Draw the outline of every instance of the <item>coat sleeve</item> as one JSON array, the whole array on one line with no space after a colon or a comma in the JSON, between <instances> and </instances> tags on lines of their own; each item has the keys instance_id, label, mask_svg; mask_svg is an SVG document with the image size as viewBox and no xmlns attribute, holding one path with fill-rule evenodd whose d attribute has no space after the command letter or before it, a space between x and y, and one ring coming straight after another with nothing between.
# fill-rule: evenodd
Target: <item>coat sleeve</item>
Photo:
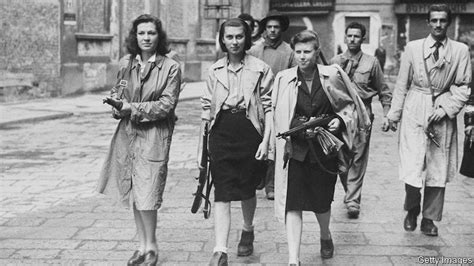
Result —
<instances>
[{"instance_id":1,"label":"coat sleeve","mask_svg":"<svg viewBox=\"0 0 474 266\"><path fill-rule=\"evenodd\" d=\"M275 114L276 106L278 103L278 98L280 82L281 78L280 74L277 74L272 85L271 104L272 119L271 122L271 131L269 144L268 159L273 161L275 160L276 146L276 133L275 124L274 122L276 118L276 112Z\"/></svg>"},{"instance_id":2,"label":"coat sleeve","mask_svg":"<svg viewBox=\"0 0 474 266\"><path fill-rule=\"evenodd\" d=\"M204 89L203 94L200 99L202 108L201 119L204 120L210 121L211 120L211 116L210 111L211 113L212 96L214 88L214 85L216 81L216 78L211 68L208 72L209 74L206 80L206 86Z\"/></svg>"},{"instance_id":3,"label":"coat sleeve","mask_svg":"<svg viewBox=\"0 0 474 266\"><path fill-rule=\"evenodd\" d=\"M396 84L393 93L393 97L391 102L391 106L390 110L387 115L388 118L393 121L400 121L405 100L410 85L411 85L413 74L413 64L412 59L413 57L410 45L406 45L406 49L401 58L401 62Z\"/></svg>"},{"instance_id":4,"label":"coat sleeve","mask_svg":"<svg viewBox=\"0 0 474 266\"><path fill-rule=\"evenodd\" d=\"M383 107L388 108L389 108L391 103L392 97L392 92L385 81L383 72L378 60L375 60L373 66L371 75L374 77L373 82L373 88L377 89L380 101Z\"/></svg>"},{"instance_id":5,"label":"coat sleeve","mask_svg":"<svg viewBox=\"0 0 474 266\"><path fill-rule=\"evenodd\" d=\"M175 107L179 98L181 78L181 71L178 63L174 63L170 68L167 79L165 88L162 93L156 101L136 102L130 103L132 110L130 120L140 122L161 120L167 118L171 114Z\"/></svg>"},{"instance_id":6,"label":"coat sleeve","mask_svg":"<svg viewBox=\"0 0 474 266\"><path fill-rule=\"evenodd\" d=\"M453 119L460 111L469 98L470 90L469 86L472 77L470 57L469 51L467 46L462 45L462 50L460 54L459 62L455 76L454 84L450 85L449 92L444 94L439 97L438 104L441 107L445 110L449 118Z\"/></svg>"},{"instance_id":7,"label":"coat sleeve","mask_svg":"<svg viewBox=\"0 0 474 266\"><path fill-rule=\"evenodd\" d=\"M269 66L264 71L260 86L260 97L264 112L265 113L269 112L271 111L272 103L272 92L273 74Z\"/></svg>"}]
</instances>

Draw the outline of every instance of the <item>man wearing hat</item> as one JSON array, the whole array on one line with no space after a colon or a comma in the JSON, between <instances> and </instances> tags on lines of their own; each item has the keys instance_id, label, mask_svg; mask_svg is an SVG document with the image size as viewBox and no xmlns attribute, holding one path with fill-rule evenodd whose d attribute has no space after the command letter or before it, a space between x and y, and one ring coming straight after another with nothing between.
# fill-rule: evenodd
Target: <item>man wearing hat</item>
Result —
<instances>
[{"instance_id":1,"label":"man wearing hat","mask_svg":"<svg viewBox=\"0 0 474 266\"><path fill-rule=\"evenodd\" d=\"M275 75L280 71L296 66L296 62L294 57L294 53L289 44L282 40L282 33L288 29L289 25L289 18L274 10L273 10L268 13L266 17L261 20L259 24L260 28L263 29L263 42L255 45L249 50L249 54L250 54L260 59L269 65ZM265 180L266 180L265 188L267 199L274 200L274 165L270 160L269 164Z\"/></svg>"}]
</instances>

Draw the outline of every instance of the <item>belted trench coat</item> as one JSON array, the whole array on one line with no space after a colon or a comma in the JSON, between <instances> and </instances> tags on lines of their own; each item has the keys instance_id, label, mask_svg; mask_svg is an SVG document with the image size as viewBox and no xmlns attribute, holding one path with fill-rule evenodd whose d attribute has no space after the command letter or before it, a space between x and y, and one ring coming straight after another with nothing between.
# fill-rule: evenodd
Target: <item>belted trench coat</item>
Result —
<instances>
[{"instance_id":1,"label":"belted trench coat","mask_svg":"<svg viewBox=\"0 0 474 266\"><path fill-rule=\"evenodd\" d=\"M163 193L166 181L170 148L175 119L174 111L177 104L180 90L181 73L178 63L164 56L156 55L156 59L149 70L148 78L141 83L137 59L132 59L130 77L116 86L124 86L123 96L131 104L131 115L120 120L114 135L102 170L97 188L98 192L114 196L128 208L132 200L138 210L156 210L161 206ZM130 54L120 59L120 68L119 75L125 71L129 64Z\"/></svg>"},{"instance_id":2,"label":"belted trench coat","mask_svg":"<svg viewBox=\"0 0 474 266\"><path fill-rule=\"evenodd\" d=\"M367 138L366 133L370 127L370 119L362 101L356 92L349 78L338 65L325 66L318 64L319 76L323 88L336 114L344 121L344 125L341 124L344 147L338 155L338 170L342 172L346 172L351 164L354 153L354 147L353 145L355 138L359 138L363 143ZM286 199L288 179L288 167L284 168L284 158L286 141L292 140L276 139L276 134L289 130L291 122L295 114L295 110L297 99L298 87L297 66L280 72L276 76L273 85L272 94L273 126L270 146L275 164L275 215L280 222L285 222Z\"/></svg>"},{"instance_id":3,"label":"belted trench coat","mask_svg":"<svg viewBox=\"0 0 474 266\"><path fill-rule=\"evenodd\" d=\"M387 116L390 120L400 121L399 130L399 179L412 186L421 188L424 180L426 186L443 187L456 175L458 164L457 129L456 116L463 107L469 96L470 92L468 85L471 80L471 69L470 56L467 45L454 41L448 38L445 45L444 54L440 53L438 62L434 62L431 47L434 40L430 37L413 41L408 43L402 56L401 66L393 94L391 108ZM447 116L434 125L440 147L435 146L427 137L425 131L428 125L428 118L433 112L435 108L443 108ZM431 92L427 77L427 71L430 76L433 89L436 99L433 106ZM425 72L425 62L427 68Z\"/></svg>"}]
</instances>

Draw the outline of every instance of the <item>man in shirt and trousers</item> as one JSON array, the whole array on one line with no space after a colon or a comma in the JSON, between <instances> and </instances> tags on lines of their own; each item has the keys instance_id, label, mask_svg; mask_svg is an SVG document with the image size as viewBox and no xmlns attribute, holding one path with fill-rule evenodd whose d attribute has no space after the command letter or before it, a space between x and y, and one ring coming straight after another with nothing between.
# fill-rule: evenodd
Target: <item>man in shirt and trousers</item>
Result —
<instances>
[{"instance_id":1,"label":"man in shirt and trousers","mask_svg":"<svg viewBox=\"0 0 474 266\"><path fill-rule=\"evenodd\" d=\"M383 123L382 130L386 132L389 128L389 122L386 116L390 108L390 104L392 97L391 91L384 80L383 72L379 63L375 57L362 52L361 46L365 38L366 31L365 26L356 22L352 22L346 27L345 34L345 42L348 48L344 53L337 55L329 61L332 63L340 65L349 76L355 88L362 100L372 121L374 118L371 105L372 99L377 94L383 107ZM344 199L347 209L348 217L354 219L358 218L360 211L362 185L367 166L368 160L371 128L366 134L360 134L359 140L355 142L356 152L353 163L348 172L340 175L341 182L346 193ZM361 139L367 137L366 141Z\"/></svg>"},{"instance_id":2,"label":"man in shirt and trousers","mask_svg":"<svg viewBox=\"0 0 474 266\"><path fill-rule=\"evenodd\" d=\"M282 33L288 29L289 25L289 18L276 11L272 10L267 14L268 15L259 22L260 26L263 30L264 41L253 46L248 53L260 59L269 65L275 75L280 71L296 66L296 62L293 51L288 43L284 42L282 39ZM272 200L274 199L274 162L269 160L265 180L265 190L267 199Z\"/></svg>"},{"instance_id":3,"label":"man in shirt and trousers","mask_svg":"<svg viewBox=\"0 0 474 266\"><path fill-rule=\"evenodd\" d=\"M429 7L427 22L431 30L430 34L425 38L409 42L402 57L400 70L394 91L392 104L388 116L392 130L396 130L399 122L399 154L400 162L399 171L400 179L405 182L405 199L404 208L407 212L404 222L405 231L412 231L416 230L418 214L422 211L422 217L420 229L423 234L430 236L438 236L438 229L433 221L441 221L444 202L446 184L456 175L458 166L457 133L456 117L467 101L470 94L471 68L469 49L465 44L449 39L446 35L448 27L452 20L451 12L446 4L436 4ZM421 190L424 186L423 208L421 210Z\"/></svg>"}]
</instances>

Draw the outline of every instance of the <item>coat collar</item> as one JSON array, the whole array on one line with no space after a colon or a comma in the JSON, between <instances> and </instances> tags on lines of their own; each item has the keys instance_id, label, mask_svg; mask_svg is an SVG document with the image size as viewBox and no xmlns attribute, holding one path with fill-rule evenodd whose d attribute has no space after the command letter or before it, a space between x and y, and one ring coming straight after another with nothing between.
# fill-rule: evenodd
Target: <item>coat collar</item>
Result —
<instances>
[{"instance_id":1,"label":"coat collar","mask_svg":"<svg viewBox=\"0 0 474 266\"><path fill-rule=\"evenodd\" d=\"M329 70L326 66L318 64L317 67L318 67L319 77L321 78L325 77L329 77ZM298 77L297 73L298 67L298 66L286 70L290 73L291 79L289 79L290 82L295 81L295 83Z\"/></svg>"},{"instance_id":2,"label":"coat collar","mask_svg":"<svg viewBox=\"0 0 474 266\"><path fill-rule=\"evenodd\" d=\"M433 51L432 47L433 47L434 43L436 42L430 34L430 35L425 38L423 42L423 57L425 60L430 57ZM447 37L441 42L443 44L444 50L444 60L440 60L442 63L442 61L451 62L452 56L452 52L451 41L452 40Z\"/></svg>"},{"instance_id":3,"label":"coat collar","mask_svg":"<svg viewBox=\"0 0 474 266\"><path fill-rule=\"evenodd\" d=\"M217 79L226 89L230 89L228 87L228 78L227 67L228 61L227 57L222 57L224 58L219 59L211 68L214 72ZM248 71L255 73L261 72L263 71L260 64L252 60L251 56L250 56L246 54L243 59L242 61L243 65L242 70L243 71L247 72ZM249 75L251 73L247 73L246 76Z\"/></svg>"},{"instance_id":4,"label":"coat collar","mask_svg":"<svg viewBox=\"0 0 474 266\"><path fill-rule=\"evenodd\" d=\"M154 65L160 69L162 68L165 58L164 56L157 54L153 55L155 56L149 57L151 58L147 61L154 63ZM134 59L133 57L134 62L132 68L132 69L136 68L138 64L142 63L143 65L143 62L141 62L141 58L138 54Z\"/></svg>"}]
</instances>

